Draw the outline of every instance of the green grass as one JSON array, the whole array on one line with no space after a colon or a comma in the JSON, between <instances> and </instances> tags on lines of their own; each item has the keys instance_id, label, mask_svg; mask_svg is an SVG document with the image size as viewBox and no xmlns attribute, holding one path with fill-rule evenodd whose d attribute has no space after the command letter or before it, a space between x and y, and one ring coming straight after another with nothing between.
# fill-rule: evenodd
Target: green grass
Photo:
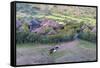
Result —
<instances>
[{"instance_id":1,"label":"green grass","mask_svg":"<svg viewBox=\"0 0 100 68\"><path fill-rule=\"evenodd\" d=\"M49 54L49 48L50 50L49 46L51 45L47 45L41 44L42 45L38 44L29 43L27 44L28 43L24 44L17 44L17 47L18 51L19 51L23 54L25 55L32 56L32 53L34 57L35 55L40 57L43 56L44 58L42 59L46 59L47 58L53 61L54 62L61 62L62 58L64 60L68 59L66 58L69 57L73 57L72 60L75 56L76 58L76 55L80 57L82 56L82 54L86 55L88 58L87 54L87 50L88 50L90 54L95 52L96 46L96 44L82 40L79 40L79 44L76 46L74 47L76 48L73 47L70 49L67 48L63 50L59 50L52 54ZM36 59L38 59L37 56ZM61 60L59 60L60 58Z\"/></svg>"},{"instance_id":2,"label":"green grass","mask_svg":"<svg viewBox=\"0 0 100 68\"><path fill-rule=\"evenodd\" d=\"M78 41L80 42L79 47L82 48L96 48L96 44L94 43L93 43L83 40Z\"/></svg>"},{"instance_id":3,"label":"green grass","mask_svg":"<svg viewBox=\"0 0 100 68\"><path fill-rule=\"evenodd\" d=\"M96 25L96 19L91 18L87 17L75 17L70 15L66 15L54 13L50 14L52 15L48 15L38 14L33 16L29 15L29 16L34 17L40 19L48 18L54 20L58 21L58 23L65 25L67 23L64 21L68 21L68 20L72 21L73 20L77 22L78 23L82 22L83 20L85 23L89 23L93 25ZM23 17L19 15L15 16L18 18L22 18ZM27 15L27 17L28 17L28 16Z\"/></svg>"},{"instance_id":4,"label":"green grass","mask_svg":"<svg viewBox=\"0 0 100 68\"><path fill-rule=\"evenodd\" d=\"M81 17L79 18L71 16L64 15L60 14L52 13L52 15L35 15L34 17L42 19L40 18L48 18L54 20L56 20L60 22L64 22L61 24L65 24L64 21L67 20L74 20L78 22L84 21L89 23L89 22L94 25L95 25L96 21L97 20L92 18L86 17Z\"/></svg>"},{"instance_id":5,"label":"green grass","mask_svg":"<svg viewBox=\"0 0 100 68\"><path fill-rule=\"evenodd\" d=\"M39 46L42 46L43 45L43 46L54 46L57 45L55 42L54 44L36 44L36 43L16 44L17 48L35 48ZM84 40L79 40L80 44L77 46L82 48L95 48L96 47L96 43L92 43ZM63 52L60 53L63 54ZM58 52L57 54L59 54ZM59 44L58 44L59 45Z\"/></svg>"},{"instance_id":6,"label":"green grass","mask_svg":"<svg viewBox=\"0 0 100 68\"><path fill-rule=\"evenodd\" d=\"M56 59L57 58L64 56L67 52L65 51L59 51L61 52L56 52L50 55L52 57Z\"/></svg>"},{"instance_id":7,"label":"green grass","mask_svg":"<svg viewBox=\"0 0 100 68\"><path fill-rule=\"evenodd\" d=\"M36 47L44 45L42 46L49 46L47 45L51 46L54 46L58 44L59 46L59 43L50 43L46 44L34 43L25 43L23 44L24 43L18 44L15 45L19 48L27 47L31 48L29 47Z\"/></svg>"},{"instance_id":8,"label":"green grass","mask_svg":"<svg viewBox=\"0 0 100 68\"><path fill-rule=\"evenodd\" d=\"M36 47L37 45L38 44L31 43L28 43L24 44L16 44L17 48L27 48Z\"/></svg>"}]
</instances>

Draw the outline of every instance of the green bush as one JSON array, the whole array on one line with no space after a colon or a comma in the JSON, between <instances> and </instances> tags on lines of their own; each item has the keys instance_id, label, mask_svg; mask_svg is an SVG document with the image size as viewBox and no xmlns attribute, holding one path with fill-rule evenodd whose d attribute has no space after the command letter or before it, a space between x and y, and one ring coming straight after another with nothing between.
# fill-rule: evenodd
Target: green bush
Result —
<instances>
[{"instance_id":1,"label":"green bush","mask_svg":"<svg viewBox=\"0 0 100 68\"><path fill-rule=\"evenodd\" d=\"M84 32L80 33L79 38L85 40L96 43L96 33L94 33L90 31L86 32Z\"/></svg>"},{"instance_id":2,"label":"green bush","mask_svg":"<svg viewBox=\"0 0 100 68\"><path fill-rule=\"evenodd\" d=\"M34 43L32 42L36 43L37 43L37 42L40 38L38 34L32 33L28 33L28 36L26 37L28 42L30 43Z\"/></svg>"},{"instance_id":3,"label":"green bush","mask_svg":"<svg viewBox=\"0 0 100 68\"><path fill-rule=\"evenodd\" d=\"M59 33L54 35L39 35L35 33L25 32L17 32L16 35L16 39L17 43L40 43L44 44L53 43L57 43L67 41L69 41L73 39L73 33L71 32L61 34L63 33Z\"/></svg>"},{"instance_id":4,"label":"green bush","mask_svg":"<svg viewBox=\"0 0 100 68\"><path fill-rule=\"evenodd\" d=\"M16 32L16 42L19 43L23 43L27 42L26 39L27 41L26 37L28 36L28 33L27 32Z\"/></svg>"},{"instance_id":5,"label":"green bush","mask_svg":"<svg viewBox=\"0 0 100 68\"><path fill-rule=\"evenodd\" d=\"M73 39L77 32L75 31L79 30L79 26L81 25L74 25L70 26L72 25L68 25L64 28L66 29L59 30L57 34L51 35L42 35L30 32L16 32L16 39L17 43L39 43L43 44L56 43L68 41L75 40ZM84 31L80 33L78 37L81 39L86 40L92 42L96 42L96 33L91 32L89 29L85 29ZM48 28L47 31L49 30Z\"/></svg>"}]
</instances>

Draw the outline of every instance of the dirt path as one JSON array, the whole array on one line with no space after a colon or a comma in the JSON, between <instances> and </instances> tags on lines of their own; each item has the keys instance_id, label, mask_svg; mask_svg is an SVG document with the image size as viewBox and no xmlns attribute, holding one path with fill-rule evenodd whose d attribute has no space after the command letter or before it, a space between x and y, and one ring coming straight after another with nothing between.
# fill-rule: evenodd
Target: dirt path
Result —
<instances>
[{"instance_id":1,"label":"dirt path","mask_svg":"<svg viewBox=\"0 0 100 68\"><path fill-rule=\"evenodd\" d=\"M74 41L62 43L54 46L58 46L59 48L57 52L52 55L49 55L49 49L53 47L53 46L47 45L43 45L27 48L23 47L25 48L17 48L17 65L22 65L35 64L39 64L54 63L68 62L72 62L87 61L92 61L96 59L96 50L94 47L93 49L89 48L85 48L79 47L80 45L78 44L80 44L79 40L74 40Z\"/></svg>"},{"instance_id":2,"label":"dirt path","mask_svg":"<svg viewBox=\"0 0 100 68\"><path fill-rule=\"evenodd\" d=\"M79 43L79 41L77 40L72 41L63 43L62 43L59 45L55 45L59 47L59 51L67 49L71 49L76 47Z\"/></svg>"},{"instance_id":3,"label":"dirt path","mask_svg":"<svg viewBox=\"0 0 100 68\"><path fill-rule=\"evenodd\" d=\"M67 62L65 61L69 62L73 62L86 61L94 61L96 58L96 49L94 48L95 49L87 48L83 48L79 47L80 45L78 44L80 44L79 40L75 40L73 41L61 44L60 47L59 51L61 51L66 50L66 54L56 60L56 62Z\"/></svg>"}]
</instances>

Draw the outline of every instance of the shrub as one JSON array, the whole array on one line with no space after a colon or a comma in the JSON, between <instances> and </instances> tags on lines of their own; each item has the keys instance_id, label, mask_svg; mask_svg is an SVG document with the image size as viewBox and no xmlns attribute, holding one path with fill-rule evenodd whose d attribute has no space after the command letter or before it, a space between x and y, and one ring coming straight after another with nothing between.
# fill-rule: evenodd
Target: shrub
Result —
<instances>
[{"instance_id":1,"label":"shrub","mask_svg":"<svg viewBox=\"0 0 100 68\"><path fill-rule=\"evenodd\" d=\"M79 38L85 40L92 42L94 42L95 44L96 40L96 33L90 32L92 31L86 31L88 32L84 32L80 33Z\"/></svg>"},{"instance_id":2,"label":"shrub","mask_svg":"<svg viewBox=\"0 0 100 68\"><path fill-rule=\"evenodd\" d=\"M24 32L29 32L28 24L27 23L23 23L22 27Z\"/></svg>"},{"instance_id":3,"label":"shrub","mask_svg":"<svg viewBox=\"0 0 100 68\"><path fill-rule=\"evenodd\" d=\"M35 33L25 32L17 32L16 35L16 39L17 43L39 43L44 44L53 43L57 43L67 41L69 41L73 39L73 35L75 35L71 32L73 31L71 31L67 33L62 33L64 34L60 33L53 35L39 35Z\"/></svg>"},{"instance_id":4,"label":"shrub","mask_svg":"<svg viewBox=\"0 0 100 68\"><path fill-rule=\"evenodd\" d=\"M28 33L27 32L16 32L16 42L19 43L23 43L27 42L26 39L27 41L26 37L28 36Z\"/></svg>"}]
</instances>

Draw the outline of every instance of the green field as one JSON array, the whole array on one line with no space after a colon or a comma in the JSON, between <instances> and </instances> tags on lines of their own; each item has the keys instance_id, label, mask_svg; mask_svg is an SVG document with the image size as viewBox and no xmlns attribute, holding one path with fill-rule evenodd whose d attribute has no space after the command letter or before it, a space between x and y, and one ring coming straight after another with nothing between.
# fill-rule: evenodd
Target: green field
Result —
<instances>
[{"instance_id":1,"label":"green field","mask_svg":"<svg viewBox=\"0 0 100 68\"><path fill-rule=\"evenodd\" d=\"M17 44L17 64L31 64L29 63L34 64L40 64L44 63L42 64L49 63L53 63L68 62L72 62L87 61L92 61L96 60L96 44L81 40L77 40L69 42L53 45L52 47L52 45L48 45L32 44ZM49 49L53 47L53 46L58 46L60 47L57 52L53 53L54 54L49 54ZM28 60L29 60L29 62L24 62ZM43 61L45 62L42 62Z\"/></svg>"}]
</instances>

